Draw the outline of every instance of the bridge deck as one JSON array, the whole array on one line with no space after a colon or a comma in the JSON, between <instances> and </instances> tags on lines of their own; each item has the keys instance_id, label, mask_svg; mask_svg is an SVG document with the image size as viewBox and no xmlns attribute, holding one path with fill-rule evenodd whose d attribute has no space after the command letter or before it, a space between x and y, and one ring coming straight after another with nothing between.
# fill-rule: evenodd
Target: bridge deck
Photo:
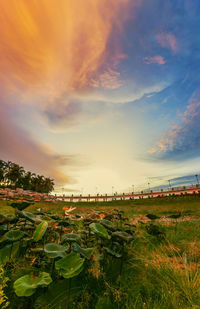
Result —
<instances>
[{"instance_id":1,"label":"bridge deck","mask_svg":"<svg viewBox=\"0 0 200 309\"><path fill-rule=\"evenodd\" d=\"M200 186L195 186L197 187L188 187L190 188L182 187L184 188L176 189L172 188L171 190L161 191L156 191L144 192L127 194L123 194L105 195L98 195L100 194L94 195L76 195L64 196L66 195L60 196L56 196L58 199L63 200L103 200L114 199L141 198L155 197L162 196L180 195L183 194L196 194L200 193Z\"/></svg>"}]
</instances>

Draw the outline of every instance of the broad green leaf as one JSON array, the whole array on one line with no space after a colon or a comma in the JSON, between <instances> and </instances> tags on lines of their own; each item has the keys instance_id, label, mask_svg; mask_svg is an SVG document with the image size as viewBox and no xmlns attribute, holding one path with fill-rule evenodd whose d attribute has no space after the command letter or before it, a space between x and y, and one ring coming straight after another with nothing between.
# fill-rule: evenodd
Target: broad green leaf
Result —
<instances>
[{"instance_id":1,"label":"broad green leaf","mask_svg":"<svg viewBox=\"0 0 200 309\"><path fill-rule=\"evenodd\" d=\"M48 222L46 221L42 221L37 227L34 233L33 238L35 242L36 240L36 242L40 240L41 240L45 233L48 227Z\"/></svg>"},{"instance_id":2,"label":"broad green leaf","mask_svg":"<svg viewBox=\"0 0 200 309\"><path fill-rule=\"evenodd\" d=\"M115 231L116 229L116 228L111 221L104 219L100 220L99 219L100 224L101 224L106 228L112 231Z\"/></svg>"},{"instance_id":3,"label":"broad green leaf","mask_svg":"<svg viewBox=\"0 0 200 309\"><path fill-rule=\"evenodd\" d=\"M84 258L89 259L91 258L94 248L82 248L76 243L74 243L73 246L73 251L81 254Z\"/></svg>"},{"instance_id":4,"label":"broad green leaf","mask_svg":"<svg viewBox=\"0 0 200 309\"><path fill-rule=\"evenodd\" d=\"M14 282L14 289L17 296L29 296L33 295L38 287L45 287L49 285L52 281L52 280L49 274L45 272L41 272L38 276L35 276L31 274L26 275L21 277Z\"/></svg>"},{"instance_id":5,"label":"broad green leaf","mask_svg":"<svg viewBox=\"0 0 200 309\"><path fill-rule=\"evenodd\" d=\"M80 235L73 233L71 234L64 234L62 237L62 243L68 242L70 243L75 242L79 243L81 242L81 238Z\"/></svg>"},{"instance_id":6,"label":"broad green leaf","mask_svg":"<svg viewBox=\"0 0 200 309\"><path fill-rule=\"evenodd\" d=\"M122 255L117 251L115 249L107 248L109 247L104 247L105 250L108 254L117 258L121 258Z\"/></svg>"},{"instance_id":7,"label":"broad green leaf","mask_svg":"<svg viewBox=\"0 0 200 309\"><path fill-rule=\"evenodd\" d=\"M117 239L119 241L124 241L128 243L132 241L134 238L134 237L129 234L125 232L119 231L114 232L112 234L112 238Z\"/></svg>"},{"instance_id":8,"label":"broad green leaf","mask_svg":"<svg viewBox=\"0 0 200 309\"><path fill-rule=\"evenodd\" d=\"M23 238L25 234L22 231L18 230L11 230L9 231L3 235L3 236L0 242L6 241L10 242L14 242L19 240Z\"/></svg>"},{"instance_id":9,"label":"broad green leaf","mask_svg":"<svg viewBox=\"0 0 200 309\"><path fill-rule=\"evenodd\" d=\"M106 239L110 239L110 237L105 227L102 225L98 223L91 223L89 226L89 227L91 230L93 232L100 237Z\"/></svg>"},{"instance_id":10,"label":"broad green leaf","mask_svg":"<svg viewBox=\"0 0 200 309\"><path fill-rule=\"evenodd\" d=\"M4 224L6 221L6 217L2 214L0 214L0 224Z\"/></svg>"},{"instance_id":11,"label":"broad green leaf","mask_svg":"<svg viewBox=\"0 0 200 309\"><path fill-rule=\"evenodd\" d=\"M68 254L67 256L57 261L56 260L55 267L58 271L59 270L64 278L72 278L78 275L83 270L83 266L85 259L81 258L79 253L73 253L75 252Z\"/></svg>"},{"instance_id":12,"label":"broad green leaf","mask_svg":"<svg viewBox=\"0 0 200 309\"><path fill-rule=\"evenodd\" d=\"M34 252L42 252L45 250L41 247L37 247L35 248L31 248L31 251Z\"/></svg>"},{"instance_id":13,"label":"broad green leaf","mask_svg":"<svg viewBox=\"0 0 200 309\"><path fill-rule=\"evenodd\" d=\"M65 256L65 252L66 248L64 246L54 243L49 243L44 246L44 251L47 255L50 258L63 257Z\"/></svg>"},{"instance_id":14,"label":"broad green leaf","mask_svg":"<svg viewBox=\"0 0 200 309\"><path fill-rule=\"evenodd\" d=\"M36 216L33 214L29 212L21 211L17 210L16 212L18 216L27 220L33 223L40 223L42 220L37 216Z\"/></svg>"},{"instance_id":15,"label":"broad green leaf","mask_svg":"<svg viewBox=\"0 0 200 309\"><path fill-rule=\"evenodd\" d=\"M19 210L23 210L29 206L30 205L35 203L24 201L20 202L15 202L11 203L11 206L18 209Z\"/></svg>"},{"instance_id":16,"label":"broad green leaf","mask_svg":"<svg viewBox=\"0 0 200 309\"><path fill-rule=\"evenodd\" d=\"M14 223L18 221L18 218L16 216L9 214L7 215L5 215L5 219L6 221L4 222L9 223Z\"/></svg>"},{"instance_id":17,"label":"broad green leaf","mask_svg":"<svg viewBox=\"0 0 200 309\"><path fill-rule=\"evenodd\" d=\"M54 309L52 308L66 309L66 305L68 301L73 302L73 299L78 297L82 292L83 294L84 288L82 284L81 286L81 282L75 281L76 280L71 281L71 284L70 295L68 294L67 289L69 285L69 279L65 279L57 281L56 281L51 284L46 292L41 294L36 300L35 305L36 308L43 308Z\"/></svg>"},{"instance_id":18,"label":"broad green leaf","mask_svg":"<svg viewBox=\"0 0 200 309\"><path fill-rule=\"evenodd\" d=\"M13 244L9 244L5 246L1 249L0 250L0 265L2 265L9 261L11 257L11 259L12 259L17 257L18 255L20 242L16 242L12 245Z\"/></svg>"}]
</instances>

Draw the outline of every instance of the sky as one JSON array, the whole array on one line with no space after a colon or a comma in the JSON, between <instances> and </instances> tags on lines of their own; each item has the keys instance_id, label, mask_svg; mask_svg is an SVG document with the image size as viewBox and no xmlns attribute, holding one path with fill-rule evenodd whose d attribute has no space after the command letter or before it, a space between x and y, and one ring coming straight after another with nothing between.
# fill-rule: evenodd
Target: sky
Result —
<instances>
[{"instance_id":1,"label":"sky","mask_svg":"<svg viewBox=\"0 0 200 309\"><path fill-rule=\"evenodd\" d=\"M13 161L32 171L55 179L55 191L82 194L93 193L126 192L147 187L149 182L151 187L167 184L169 179L178 179L190 175L200 174L200 35L200 2L196 0L83 0L12 0L0 2L0 159Z\"/></svg>"}]
</instances>

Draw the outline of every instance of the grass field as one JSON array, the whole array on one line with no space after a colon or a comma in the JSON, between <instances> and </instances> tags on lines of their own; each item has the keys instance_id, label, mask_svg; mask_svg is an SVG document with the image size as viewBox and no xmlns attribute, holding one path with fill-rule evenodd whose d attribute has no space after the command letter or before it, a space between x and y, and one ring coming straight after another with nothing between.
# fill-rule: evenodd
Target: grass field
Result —
<instances>
[{"instance_id":1,"label":"grass field","mask_svg":"<svg viewBox=\"0 0 200 309\"><path fill-rule=\"evenodd\" d=\"M90 213L96 210L110 211L115 208L123 210L131 223L135 223L135 239L131 244L129 248L129 257L126 263L123 267L121 285L113 285L109 282L105 282L106 288L102 296L104 298L108 295L112 295L111 301L100 303L92 308L89 301L90 296L88 292L83 295L78 305L72 308L104 309L109 308L125 308L129 309L134 308L165 309L200 308L200 197L196 196L186 197L177 197L137 200L122 201L102 203L69 203L61 202L56 204L39 202L25 210L32 212L39 208L46 210L54 214L63 214L63 206L69 207L72 206L77 207L73 213L82 214ZM152 223L145 215L149 213L154 214L161 218L152 222L166 235L164 239L149 234L146 227ZM2 201L0 204L0 213L4 214L13 213L13 209L9 206L9 202ZM181 217L177 219L167 218L169 215L181 213ZM88 297L88 302L84 299ZM53 308L63 308L54 306Z\"/></svg>"}]
</instances>

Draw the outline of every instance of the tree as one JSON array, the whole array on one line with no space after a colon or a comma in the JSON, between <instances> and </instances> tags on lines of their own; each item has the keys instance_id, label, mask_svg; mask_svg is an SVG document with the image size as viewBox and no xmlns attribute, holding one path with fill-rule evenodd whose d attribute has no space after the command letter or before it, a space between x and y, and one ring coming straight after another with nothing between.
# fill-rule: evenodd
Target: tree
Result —
<instances>
[{"instance_id":1,"label":"tree","mask_svg":"<svg viewBox=\"0 0 200 309\"><path fill-rule=\"evenodd\" d=\"M2 160L0 160L0 183L4 182L5 168L5 162Z\"/></svg>"},{"instance_id":2,"label":"tree","mask_svg":"<svg viewBox=\"0 0 200 309\"><path fill-rule=\"evenodd\" d=\"M47 193L51 193L49 192L53 191L54 187L54 180L50 178L45 178L44 184L45 192Z\"/></svg>"},{"instance_id":3,"label":"tree","mask_svg":"<svg viewBox=\"0 0 200 309\"><path fill-rule=\"evenodd\" d=\"M0 184L4 186L7 186L17 188L22 188L25 190L30 190L35 191L41 193L50 193L54 188L54 180L48 177L46 178L42 175L36 175L35 173L29 172L31 171L26 172L23 167L17 164L10 161L6 162L2 160L0 160Z\"/></svg>"},{"instance_id":4,"label":"tree","mask_svg":"<svg viewBox=\"0 0 200 309\"><path fill-rule=\"evenodd\" d=\"M22 185L24 190L31 190L32 178L36 175L29 171L28 172L24 172L26 173L23 175L22 181Z\"/></svg>"},{"instance_id":5,"label":"tree","mask_svg":"<svg viewBox=\"0 0 200 309\"><path fill-rule=\"evenodd\" d=\"M8 170L6 174L6 178L10 184L15 186L15 187L19 186L20 187L22 183L22 179L24 172L25 172L23 167L19 166L18 164L12 163L11 163Z\"/></svg>"}]
</instances>

